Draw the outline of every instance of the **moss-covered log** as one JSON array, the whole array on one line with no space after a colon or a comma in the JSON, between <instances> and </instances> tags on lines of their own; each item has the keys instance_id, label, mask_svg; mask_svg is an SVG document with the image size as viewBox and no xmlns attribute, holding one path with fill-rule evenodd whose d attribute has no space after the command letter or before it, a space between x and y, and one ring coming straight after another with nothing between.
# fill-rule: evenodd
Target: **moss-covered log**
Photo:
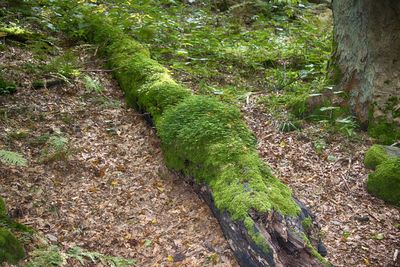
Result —
<instances>
[{"instance_id":1,"label":"moss-covered log","mask_svg":"<svg viewBox=\"0 0 400 267\"><path fill-rule=\"evenodd\" d=\"M291 191L274 176L267 165L259 158L256 148L256 140L245 124L238 108L207 97L193 96L190 90L179 85L170 76L168 70L152 59L144 47L125 34L105 18L97 15L91 10L84 16L88 40L99 45L101 51L108 59L108 63L121 87L125 91L127 102L141 111L147 113L158 132L168 167L190 178L199 189L199 194L203 196L214 212L241 266L320 266L328 264L318 252L327 253L318 239L313 239L312 234L318 232L316 224L311 222L312 217L306 209L292 197Z\"/></svg>"},{"instance_id":2,"label":"moss-covered log","mask_svg":"<svg viewBox=\"0 0 400 267\"><path fill-rule=\"evenodd\" d=\"M366 167L376 170L368 176L367 188L370 193L384 200L389 203L400 206L400 148L390 146L374 145L366 152L364 163L365 163Z\"/></svg>"}]
</instances>

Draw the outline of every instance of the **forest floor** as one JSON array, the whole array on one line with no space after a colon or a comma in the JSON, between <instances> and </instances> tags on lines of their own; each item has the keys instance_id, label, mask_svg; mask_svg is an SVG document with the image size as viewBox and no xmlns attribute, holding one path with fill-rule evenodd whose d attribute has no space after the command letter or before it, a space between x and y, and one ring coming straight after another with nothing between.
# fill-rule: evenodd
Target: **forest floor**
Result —
<instances>
[{"instance_id":1,"label":"forest floor","mask_svg":"<svg viewBox=\"0 0 400 267\"><path fill-rule=\"evenodd\" d=\"M366 181L369 171L363 166L364 156L371 143L366 134L359 133L361 138L357 141L351 140L345 135L328 133L323 129L311 123L303 126L302 130L286 133L279 131L274 120L274 115L267 113L260 108L255 98L242 108L249 126L257 136L259 152L263 158L272 168L277 176L293 190L295 196L309 207L316 217L317 222L321 228L321 237L328 250L328 260L336 266L396 266L393 259L400 248L400 213L398 208L387 204L369 194L366 189ZM316 151L314 143L318 140L324 140L323 149Z\"/></svg>"},{"instance_id":2,"label":"forest floor","mask_svg":"<svg viewBox=\"0 0 400 267\"><path fill-rule=\"evenodd\" d=\"M5 199L11 215L19 221L36 229L51 243L64 251L76 246L109 255L135 259L139 266L238 266L217 222L208 207L196 194L189 185L167 170L164 164L159 142L153 129L147 125L141 115L125 106L122 93L108 72L101 68L101 63L93 58L95 48L84 45L69 50L78 56L79 70L89 76L101 86L98 92L91 91L81 79L71 79L66 83L49 88L32 89L32 76L17 70L28 64L38 64L30 51L10 45L0 53L1 62L21 83L14 95L1 97L0 146L22 153L29 163L29 167L9 167L0 164L0 195ZM64 139L64 146L56 151L52 151L51 136ZM77 262L69 259L68 266L76 266ZM47 61L51 62L53 58L48 56ZM86 262L85 266L91 266L90 262Z\"/></svg>"},{"instance_id":3,"label":"forest floor","mask_svg":"<svg viewBox=\"0 0 400 267\"><path fill-rule=\"evenodd\" d=\"M0 51L0 65L7 79L18 81L17 94L0 97L0 148L19 152L29 160L29 166L25 168L0 165L0 195L5 198L12 216L38 230L50 242L64 251L75 246L116 256L135 259L140 266L237 266L232 253L207 205L199 199L190 186L165 169L159 142L153 129L146 124L141 115L126 107L123 101L123 94L96 55L96 47L85 45L67 48L45 47L47 41L28 46L11 44ZM155 58L167 67L175 78L198 94L204 94L241 107L247 123L257 136L259 153L283 182L291 187L295 195L311 209L321 227L321 237L328 250L328 259L336 266L394 266L393 257L400 248L400 210L366 193L365 182L369 172L363 165L364 152L374 142L364 133L351 127L351 137L337 130L332 131L330 123L302 120L300 128L289 132L279 130L282 121L294 120L283 110L281 115L274 106L287 96L314 93L311 88L328 86L324 81L326 57L330 52L329 27L322 28L322 21L330 22L329 10L311 8L308 16L303 8L295 14L301 23L281 15L238 26L237 14L216 14L200 7L175 7L170 11L163 6L153 12L158 16L143 16L143 27L137 27L133 35L149 46ZM55 80L64 83L46 88L32 89L32 85L44 76L49 80ZM146 25L153 31L158 31L153 40L147 36ZM70 258L69 265L73 266L77 262Z\"/></svg>"}]
</instances>

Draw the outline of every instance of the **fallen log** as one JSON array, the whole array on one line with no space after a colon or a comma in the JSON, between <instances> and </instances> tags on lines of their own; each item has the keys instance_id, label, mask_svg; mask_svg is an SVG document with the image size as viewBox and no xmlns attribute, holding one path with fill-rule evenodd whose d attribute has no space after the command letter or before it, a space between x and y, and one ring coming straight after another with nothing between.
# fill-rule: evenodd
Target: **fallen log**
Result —
<instances>
[{"instance_id":1,"label":"fallen log","mask_svg":"<svg viewBox=\"0 0 400 267\"><path fill-rule=\"evenodd\" d=\"M140 44L113 25L106 17L97 14L90 8L81 10L86 28L87 37L90 41L99 45L99 51L109 59L108 64L120 86L125 92L127 102L146 114L146 121L154 125L160 138L167 166L192 182L197 191L207 203L219 221L225 235L241 266L325 266L330 264L321 256L326 255L326 251L318 238L319 229L310 212L298 201L293 197L291 191L273 175L270 169L257 154L255 137L245 124L238 108L209 97L191 95L191 91L177 84L170 76L168 70L150 58L150 53Z\"/></svg>"},{"instance_id":2,"label":"fallen log","mask_svg":"<svg viewBox=\"0 0 400 267\"><path fill-rule=\"evenodd\" d=\"M305 238L300 235L294 229L303 229L298 231L306 232L312 229L304 229L303 221L307 218L314 218L305 206L295 200L302 208L301 214L296 218L285 218L276 212L264 213L251 212L251 219L253 222L255 231L261 233L263 237L267 240L270 250L265 251L256 244L248 233L247 229L243 222L233 221L226 211L221 211L216 207L212 196L212 192L208 186L193 183L195 190L206 202L219 222L225 236L233 251L240 266L258 267L261 266L288 266L299 267L320 266L328 263L320 256L327 256L327 251L321 241L317 239L314 243L318 250L319 255L317 255ZM293 229L289 229L291 225ZM310 238L310 234L306 237Z\"/></svg>"}]
</instances>

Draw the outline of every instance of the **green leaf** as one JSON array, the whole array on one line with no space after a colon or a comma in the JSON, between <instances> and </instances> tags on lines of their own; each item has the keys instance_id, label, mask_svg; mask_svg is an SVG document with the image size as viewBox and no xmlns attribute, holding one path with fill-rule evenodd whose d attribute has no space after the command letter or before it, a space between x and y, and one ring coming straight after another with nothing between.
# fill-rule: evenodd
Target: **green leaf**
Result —
<instances>
[{"instance_id":1,"label":"green leaf","mask_svg":"<svg viewBox=\"0 0 400 267\"><path fill-rule=\"evenodd\" d=\"M20 154L15 152L4 150L0 150L0 161L7 165L22 166L27 166L27 160Z\"/></svg>"}]
</instances>

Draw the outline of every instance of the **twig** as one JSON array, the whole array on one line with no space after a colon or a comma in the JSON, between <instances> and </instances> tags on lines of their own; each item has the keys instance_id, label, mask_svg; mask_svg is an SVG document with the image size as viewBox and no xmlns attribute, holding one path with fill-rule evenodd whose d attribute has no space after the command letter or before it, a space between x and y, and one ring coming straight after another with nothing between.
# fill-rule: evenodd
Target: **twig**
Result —
<instances>
[{"instance_id":1,"label":"twig","mask_svg":"<svg viewBox=\"0 0 400 267\"><path fill-rule=\"evenodd\" d=\"M343 175L338 176L342 179L345 185L345 186L350 193L351 191L347 182L347 181L343 176Z\"/></svg>"}]
</instances>

